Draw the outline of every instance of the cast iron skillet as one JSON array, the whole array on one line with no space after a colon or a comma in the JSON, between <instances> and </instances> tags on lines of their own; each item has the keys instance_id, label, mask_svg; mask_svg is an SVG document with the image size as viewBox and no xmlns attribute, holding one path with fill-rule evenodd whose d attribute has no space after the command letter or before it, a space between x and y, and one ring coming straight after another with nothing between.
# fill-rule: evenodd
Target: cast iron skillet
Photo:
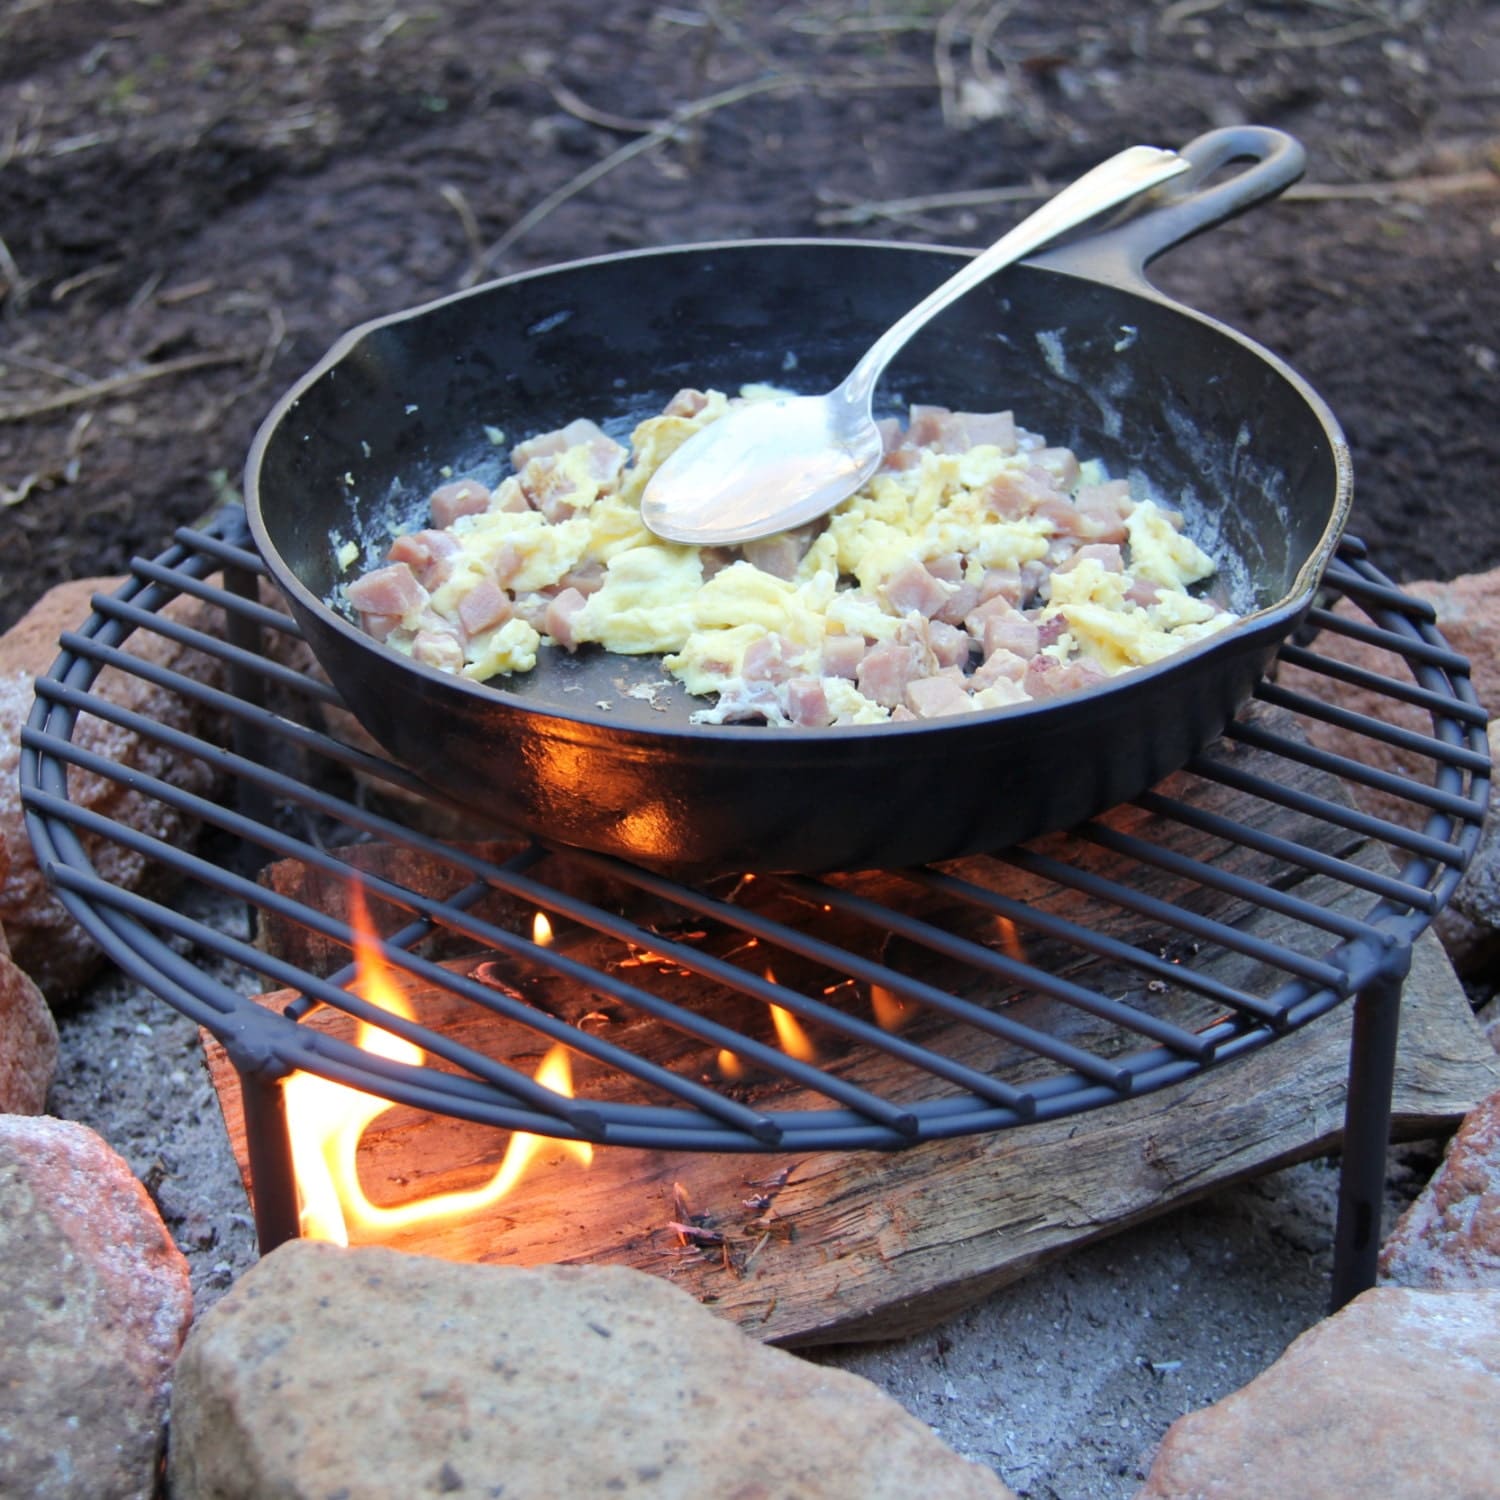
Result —
<instances>
[{"instance_id":1,"label":"cast iron skillet","mask_svg":"<svg viewBox=\"0 0 1500 1500\"><path fill-rule=\"evenodd\" d=\"M358 540L366 567L383 560L391 522L411 522L446 472L497 478L509 443L586 415L622 435L686 384L732 390L765 379L815 392L833 385L881 330L953 270L966 251L867 242L759 240L606 256L512 277L353 330L277 405L252 443L244 487L254 539L318 659L356 716L394 757L486 816L553 839L689 874L752 869L814 871L927 861L1002 846L1072 823L1145 789L1218 735L1307 607L1344 524L1352 485L1346 445L1326 405L1288 366L1237 333L1165 298L1144 279L1143 266L1166 249L1274 194L1301 174L1302 148L1280 132L1248 127L1211 132L1184 148L1194 165L1153 209L992 279L916 338L883 382L892 411L913 400L973 410L1013 408L1023 425L1125 474L1138 470L1189 517L1189 530L1217 559L1243 624L1178 656L1070 698L915 724L809 729L689 725L690 701L652 660L546 649L535 673L484 687L419 666L378 645L329 604L341 580L333 541Z\"/></svg>"}]
</instances>

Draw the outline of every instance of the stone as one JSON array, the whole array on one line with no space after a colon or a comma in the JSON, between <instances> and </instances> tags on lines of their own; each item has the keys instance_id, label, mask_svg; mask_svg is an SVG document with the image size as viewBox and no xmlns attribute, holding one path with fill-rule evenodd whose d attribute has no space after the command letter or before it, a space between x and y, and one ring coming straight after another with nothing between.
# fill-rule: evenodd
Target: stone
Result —
<instances>
[{"instance_id":1,"label":"stone","mask_svg":"<svg viewBox=\"0 0 1500 1500\"><path fill-rule=\"evenodd\" d=\"M41 991L11 958L4 932L0 927L0 1114L35 1115L45 1110L47 1094L56 1067L59 1045L56 1023Z\"/></svg>"},{"instance_id":2,"label":"stone","mask_svg":"<svg viewBox=\"0 0 1500 1500\"><path fill-rule=\"evenodd\" d=\"M187 1264L171 1240L144 1188L104 1140L80 1125L45 1117L0 1116L0 1466L0 1495L42 1500L144 1500L155 1494L172 1366L187 1330L192 1306Z\"/></svg>"},{"instance_id":3,"label":"stone","mask_svg":"<svg viewBox=\"0 0 1500 1500\"><path fill-rule=\"evenodd\" d=\"M39 870L24 826L17 781L21 730L33 706L33 680L56 660L60 633L79 627L89 614L92 594L113 592L122 579L97 577L56 586L0 640L0 840L7 846L10 866L0 892L0 920L8 934L14 960L36 983L54 1006L76 993L98 968L100 951L58 901ZM77 724L73 742L132 769L201 795L212 795L217 776L206 764L87 714ZM79 805L175 844L188 844L196 833L195 820L113 780L75 769L69 772L70 797ZM107 667L94 690L115 703L177 729L197 731L203 716L183 699L131 675ZM139 630L126 641L126 649L159 665L202 680L217 681L218 662L156 634ZM112 885L132 890L148 888L156 874L150 861L111 842L86 835L82 838L99 874ZM183 623L213 630L215 611L191 598L180 598L166 611Z\"/></svg>"},{"instance_id":4,"label":"stone","mask_svg":"<svg viewBox=\"0 0 1500 1500\"><path fill-rule=\"evenodd\" d=\"M794 1494L802 1500L1011 1496L994 1474L953 1454L923 1425L867 1381L752 1341L666 1281L620 1267L512 1267L453 1263L376 1248L349 1250L294 1240L272 1252L203 1317L184 1348L175 1377L169 1481L174 1500L360 1495L649 1496L653 1500L764 1500Z\"/></svg>"},{"instance_id":5,"label":"stone","mask_svg":"<svg viewBox=\"0 0 1500 1500\"><path fill-rule=\"evenodd\" d=\"M1469 1113L1447 1148L1444 1161L1421 1194L1408 1206L1381 1250L1380 1271L1384 1279L1407 1287L1500 1290L1500 1095L1498 1091Z\"/></svg>"},{"instance_id":6,"label":"stone","mask_svg":"<svg viewBox=\"0 0 1500 1500\"><path fill-rule=\"evenodd\" d=\"M1427 1291L1393 1287L1372 1289L1298 1338L1270 1368L1237 1393L1171 1424L1137 1500L1348 1500L1352 1496L1399 1496L1403 1500L1487 1500L1495 1495L1500 1463L1500 1434L1492 1417L1500 1396L1500 1291Z\"/></svg>"},{"instance_id":7,"label":"stone","mask_svg":"<svg viewBox=\"0 0 1500 1500\"><path fill-rule=\"evenodd\" d=\"M1446 582L1422 581L1401 584L1402 591L1434 606L1437 627L1450 647L1468 658L1477 701L1491 710L1500 705L1500 573L1499 569ZM1500 829L1489 820L1463 880L1435 926L1460 975L1477 975L1500 955ZM1281 682L1330 703L1430 737L1433 731L1431 716L1391 698L1298 669L1282 669ZM1310 724L1308 736L1317 746L1350 757L1376 769L1431 782L1431 760L1329 724ZM1373 672L1411 676L1399 660L1380 648L1325 632L1318 644L1320 652ZM1405 826L1420 827L1430 814L1417 803L1353 783L1350 790L1361 809ZM1343 600L1336 611L1352 620L1369 622L1363 611ZM1500 745L1500 725L1491 724L1487 735L1492 759Z\"/></svg>"}]
</instances>

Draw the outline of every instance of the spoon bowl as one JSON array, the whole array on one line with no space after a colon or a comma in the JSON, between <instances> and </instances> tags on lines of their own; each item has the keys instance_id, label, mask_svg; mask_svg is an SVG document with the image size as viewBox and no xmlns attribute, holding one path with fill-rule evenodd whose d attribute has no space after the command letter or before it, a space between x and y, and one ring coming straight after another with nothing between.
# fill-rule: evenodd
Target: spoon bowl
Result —
<instances>
[{"instance_id":1,"label":"spoon bowl","mask_svg":"<svg viewBox=\"0 0 1500 1500\"><path fill-rule=\"evenodd\" d=\"M911 309L876 341L839 385L824 395L779 397L742 404L693 435L661 464L642 492L641 516L648 529L665 540L693 545L735 545L805 524L830 510L857 491L880 465L884 445L872 411L876 386L889 362L922 326L982 281L1108 209L1189 169L1188 160L1172 151L1137 145L1113 156L1057 194Z\"/></svg>"}]
</instances>

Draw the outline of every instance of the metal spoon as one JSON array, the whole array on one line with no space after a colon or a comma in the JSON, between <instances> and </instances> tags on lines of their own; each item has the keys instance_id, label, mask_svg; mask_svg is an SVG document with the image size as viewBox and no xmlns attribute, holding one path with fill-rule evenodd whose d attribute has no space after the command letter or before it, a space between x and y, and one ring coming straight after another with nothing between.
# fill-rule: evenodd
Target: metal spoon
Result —
<instances>
[{"instance_id":1,"label":"metal spoon","mask_svg":"<svg viewBox=\"0 0 1500 1500\"><path fill-rule=\"evenodd\" d=\"M644 490L640 514L650 531L669 541L701 545L740 543L801 525L828 511L857 490L880 465L884 446L872 412L875 386L889 361L927 321L988 277L1100 213L1188 169L1189 161L1171 151L1138 145L1115 155L1057 194L903 316L864 355L843 382L825 395L780 397L740 406L685 441L657 470Z\"/></svg>"}]
</instances>

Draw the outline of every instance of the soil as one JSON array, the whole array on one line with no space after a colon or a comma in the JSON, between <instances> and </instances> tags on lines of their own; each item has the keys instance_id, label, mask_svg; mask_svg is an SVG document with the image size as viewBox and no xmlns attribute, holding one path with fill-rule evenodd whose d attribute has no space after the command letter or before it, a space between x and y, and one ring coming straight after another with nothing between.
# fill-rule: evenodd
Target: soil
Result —
<instances>
[{"instance_id":1,"label":"soil","mask_svg":"<svg viewBox=\"0 0 1500 1500\"><path fill-rule=\"evenodd\" d=\"M1304 371L1346 425L1359 475L1355 527L1396 578L1447 577L1500 564L1500 450L1492 428L1500 366L1500 11L1483 0L1332 0L1282 5L1210 0L1101 8L1090 0L852 0L778 4L506 4L437 0L400 10L386 0L9 0L0 22L0 625L61 578L113 571L234 495L249 439L277 396L349 326L498 274L627 247L728 237L836 234L980 245L997 236L1043 192L1133 140L1176 145L1211 127L1248 120L1288 129L1309 148L1310 176L1292 195L1174 253L1157 275L1167 290L1242 329Z\"/></svg>"}]
</instances>

